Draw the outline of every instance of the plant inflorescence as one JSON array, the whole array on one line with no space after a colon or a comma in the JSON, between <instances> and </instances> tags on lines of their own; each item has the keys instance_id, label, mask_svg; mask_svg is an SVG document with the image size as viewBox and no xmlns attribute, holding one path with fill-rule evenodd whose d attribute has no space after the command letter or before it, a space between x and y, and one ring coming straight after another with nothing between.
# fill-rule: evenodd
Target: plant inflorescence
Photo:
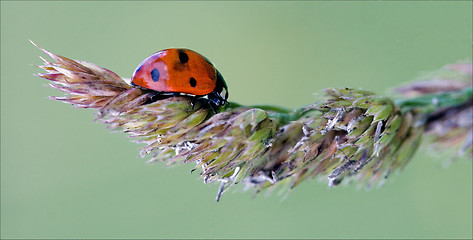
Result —
<instances>
[{"instance_id":1,"label":"plant inflorescence","mask_svg":"<svg viewBox=\"0 0 473 240\"><path fill-rule=\"evenodd\" d=\"M471 60L448 65L429 78L397 89L404 97L394 100L366 91L346 88L324 90L324 97L312 105L293 110L272 106L243 106L233 102L214 110L204 98L196 100L188 96L161 97L158 93L131 86L128 79L123 79L111 71L87 62L69 59L41 49L45 53L52 58L54 62L43 59L44 63L39 67L47 72L36 75L51 81L50 86L65 92L66 96L50 98L71 104L76 107L97 109L97 121L107 124L111 129L120 129L139 143L144 144L140 151L142 157L148 156L148 162L193 163L205 182L220 182L217 198L225 191L237 183L242 183L259 191L285 184L292 188L308 178L324 178L331 187L343 182L352 181L368 186L383 182L391 173L403 169L411 159L425 135L432 135L430 142L457 146L461 154L472 149L472 75Z\"/></svg>"}]
</instances>

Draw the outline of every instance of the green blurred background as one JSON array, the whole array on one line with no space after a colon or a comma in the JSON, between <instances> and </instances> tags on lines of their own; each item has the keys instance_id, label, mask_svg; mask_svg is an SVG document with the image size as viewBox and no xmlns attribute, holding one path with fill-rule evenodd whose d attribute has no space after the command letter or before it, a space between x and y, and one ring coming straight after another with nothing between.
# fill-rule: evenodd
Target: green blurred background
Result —
<instances>
[{"instance_id":1,"label":"green blurred background","mask_svg":"<svg viewBox=\"0 0 473 240\"><path fill-rule=\"evenodd\" d=\"M394 87L418 77L421 72L437 69L444 65L470 56L472 52L472 1L449 2L212 2L9 2L1 1L1 238L472 238L472 163L465 156L446 169L441 167L443 159L425 150L419 152L403 172L393 175L383 187L364 191L352 186L329 189L323 181L307 181L292 191L286 201L276 194L255 196L240 189L225 194L218 204L214 200L218 185L203 184L197 173L189 174L192 164L164 169L163 164L148 165L138 155L138 146L121 133L112 133L101 124L93 122L93 111L73 108L69 105L45 99L51 95L63 95L59 91L46 87L47 81L31 75L42 71L31 65L42 63L38 57L45 55L29 43L28 39L53 52L74 59L89 61L111 70L124 77L129 77L136 66L147 56L159 50L172 47L184 47L196 50L212 60L226 79L230 92L230 100L244 104L274 104L289 107L303 106L314 102L314 93L326 87L358 87L386 95Z\"/></svg>"}]
</instances>

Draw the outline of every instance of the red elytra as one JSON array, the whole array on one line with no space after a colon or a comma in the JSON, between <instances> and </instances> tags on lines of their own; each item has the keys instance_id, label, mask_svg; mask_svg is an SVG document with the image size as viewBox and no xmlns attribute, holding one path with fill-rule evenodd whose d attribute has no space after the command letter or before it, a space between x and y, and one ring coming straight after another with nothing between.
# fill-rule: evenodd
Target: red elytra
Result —
<instances>
[{"instance_id":1,"label":"red elytra","mask_svg":"<svg viewBox=\"0 0 473 240\"><path fill-rule=\"evenodd\" d=\"M153 54L141 62L135 70L132 76L132 83L137 86L148 89L164 93L180 93L202 97L207 96L210 102L217 106L221 106L227 102L228 94L228 90L225 81L218 71L208 59L196 52L188 49L173 48L160 51Z\"/></svg>"}]
</instances>

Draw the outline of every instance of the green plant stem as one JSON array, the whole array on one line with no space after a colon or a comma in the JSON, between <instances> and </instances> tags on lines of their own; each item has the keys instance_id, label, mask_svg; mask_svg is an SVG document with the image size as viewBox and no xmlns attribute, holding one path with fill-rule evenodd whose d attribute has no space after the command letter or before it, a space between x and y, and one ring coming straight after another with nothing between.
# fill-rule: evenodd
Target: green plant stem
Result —
<instances>
[{"instance_id":1,"label":"green plant stem","mask_svg":"<svg viewBox=\"0 0 473 240\"><path fill-rule=\"evenodd\" d=\"M229 110L241 107L258 108L267 111L269 117L276 119L281 123L279 124L286 124L291 121L295 121L295 120L299 119L302 113L302 109L298 109L294 110L287 108L279 106L269 105L255 105L247 106L243 105L233 102L229 102L224 108L223 110Z\"/></svg>"},{"instance_id":2,"label":"green plant stem","mask_svg":"<svg viewBox=\"0 0 473 240\"><path fill-rule=\"evenodd\" d=\"M414 110L417 110L427 114L431 113L439 109L457 106L466 103L473 95L473 88L469 87L458 91L445 92L432 94L423 95L421 96L412 98L395 100L395 104L401 108L402 112L406 112Z\"/></svg>"},{"instance_id":3,"label":"green plant stem","mask_svg":"<svg viewBox=\"0 0 473 240\"><path fill-rule=\"evenodd\" d=\"M431 113L439 109L457 106L466 103L473 95L473 88L469 87L458 91L446 92L424 95L417 97L405 99L400 99L394 100L395 104L400 107L402 112L406 112L414 110L427 114ZM258 108L266 111L270 117L278 120L282 124L286 124L291 121L299 119L304 111L304 108L300 108L295 110L283 107L271 105L258 105L246 106L234 102L230 102L219 110L226 111L241 107Z\"/></svg>"}]
</instances>

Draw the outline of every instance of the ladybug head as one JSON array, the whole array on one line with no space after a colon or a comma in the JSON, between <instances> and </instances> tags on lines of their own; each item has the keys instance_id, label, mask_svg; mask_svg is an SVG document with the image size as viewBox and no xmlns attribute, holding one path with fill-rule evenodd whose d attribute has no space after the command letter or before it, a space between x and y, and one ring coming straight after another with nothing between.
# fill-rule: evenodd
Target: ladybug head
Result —
<instances>
[{"instance_id":1,"label":"ladybug head","mask_svg":"<svg viewBox=\"0 0 473 240\"><path fill-rule=\"evenodd\" d=\"M210 93L207 96L210 102L216 106L221 106L227 103L228 95L228 89L226 84L222 76L217 69L217 78L215 90Z\"/></svg>"}]
</instances>

